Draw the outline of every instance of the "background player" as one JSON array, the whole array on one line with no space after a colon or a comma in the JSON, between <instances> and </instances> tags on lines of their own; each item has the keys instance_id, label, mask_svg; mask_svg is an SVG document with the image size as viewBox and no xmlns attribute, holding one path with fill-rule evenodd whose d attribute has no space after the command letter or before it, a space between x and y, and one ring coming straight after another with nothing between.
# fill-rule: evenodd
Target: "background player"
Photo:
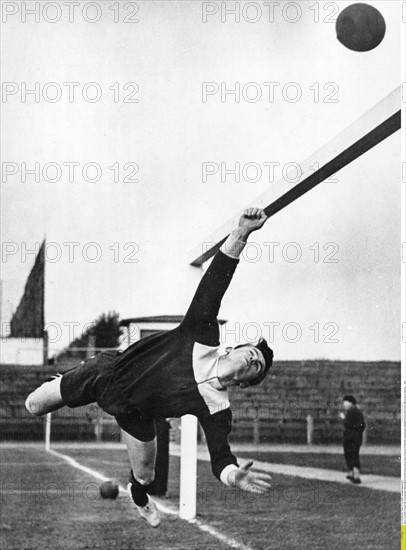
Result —
<instances>
[{"instance_id":1,"label":"background player","mask_svg":"<svg viewBox=\"0 0 406 550\"><path fill-rule=\"evenodd\" d=\"M359 454L362 443L362 434L365 429L365 421L362 413L357 406L357 402L354 396L350 395L345 395L343 398L343 406L346 412L342 414L344 426L343 444L345 461L349 471L347 477L352 483L359 484L361 483L360 474L360 461Z\"/></svg>"}]
</instances>

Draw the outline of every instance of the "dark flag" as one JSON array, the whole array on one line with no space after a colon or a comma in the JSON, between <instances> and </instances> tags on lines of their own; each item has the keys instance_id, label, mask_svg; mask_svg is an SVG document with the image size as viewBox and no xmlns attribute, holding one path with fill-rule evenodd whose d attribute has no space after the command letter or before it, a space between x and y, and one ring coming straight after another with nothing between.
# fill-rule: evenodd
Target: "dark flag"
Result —
<instances>
[{"instance_id":1,"label":"dark flag","mask_svg":"<svg viewBox=\"0 0 406 550\"><path fill-rule=\"evenodd\" d=\"M33 337L42 338L44 335L44 298L45 252L45 240L44 240L36 257L34 265L28 277L25 287L24 293L18 306L11 320L11 337Z\"/></svg>"}]
</instances>

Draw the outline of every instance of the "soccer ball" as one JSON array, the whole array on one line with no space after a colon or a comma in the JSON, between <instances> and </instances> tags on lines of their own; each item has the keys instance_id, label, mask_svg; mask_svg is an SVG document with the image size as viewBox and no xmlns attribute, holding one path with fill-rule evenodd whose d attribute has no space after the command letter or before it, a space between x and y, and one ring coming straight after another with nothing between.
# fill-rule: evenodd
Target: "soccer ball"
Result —
<instances>
[{"instance_id":1,"label":"soccer ball","mask_svg":"<svg viewBox=\"0 0 406 550\"><path fill-rule=\"evenodd\" d=\"M382 41L385 35L386 29L386 25L385 20L381 13L373 6L363 3L357 3L348 6L339 14L336 24L337 38L342 44L353 51L362 52L370 51L378 46Z\"/></svg>"},{"instance_id":2,"label":"soccer ball","mask_svg":"<svg viewBox=\"0 0 406 550\"><path fill-rule=\"evenodd\" d=\"M119 493L119 486L117 482L110 480L109 480L102 483L99 490L100 492L100 496L105 499L116 499Z\"/></svg>"}]
</instances>

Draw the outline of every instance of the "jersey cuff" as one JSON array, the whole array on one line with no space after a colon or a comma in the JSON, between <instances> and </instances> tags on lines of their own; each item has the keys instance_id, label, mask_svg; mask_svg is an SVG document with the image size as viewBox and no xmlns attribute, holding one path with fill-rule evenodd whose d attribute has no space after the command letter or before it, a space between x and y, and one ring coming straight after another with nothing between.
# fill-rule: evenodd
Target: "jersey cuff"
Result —
<instances>
[{"instance_id":1,"label":"jersey cuff","mask_svg":"<svg viewBox=\"0 0 406 550\"><path fill-rule=\"evenodd\" d=\"M220 249L222 253L223 253L229 257L234 259L238 259L244 248L247 242L239 240L231 233L223 244Z\"/></svg>"},{"instance_id":2,"label":"jersey cuff","mask_svg":"<svg viewBox=\"0 0 406 550\"><path fill-rule=\"evenodd\" d=\"M238 470L238 467L234 464L230 464L223 469L220 475L220 478L221 482L228 486L230 485L228 482L228 475L231 471Z\"/></svg>"}]
</instances>

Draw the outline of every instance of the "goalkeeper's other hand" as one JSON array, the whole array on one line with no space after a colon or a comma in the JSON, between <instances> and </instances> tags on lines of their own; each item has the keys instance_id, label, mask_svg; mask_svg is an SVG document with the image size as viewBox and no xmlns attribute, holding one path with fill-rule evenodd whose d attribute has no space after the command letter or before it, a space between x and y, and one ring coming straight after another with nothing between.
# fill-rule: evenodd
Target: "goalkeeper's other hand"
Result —
<instances>
[{"instance_id":1,"label":"goalkeeper's other hand","mask_svg":"<svg viewBox=\"0 0 406 550\"><path fill-rule=\"evenodd\" d=\"M228 481L231 486L237 487L242 490L253 493L264 494L270 491L271 487L270 482L272 477L267 474L257 472L253 472L249 469L254 465L252 460L235 470L231 471L228 476Z\"/></svg>"}]
</instances>

